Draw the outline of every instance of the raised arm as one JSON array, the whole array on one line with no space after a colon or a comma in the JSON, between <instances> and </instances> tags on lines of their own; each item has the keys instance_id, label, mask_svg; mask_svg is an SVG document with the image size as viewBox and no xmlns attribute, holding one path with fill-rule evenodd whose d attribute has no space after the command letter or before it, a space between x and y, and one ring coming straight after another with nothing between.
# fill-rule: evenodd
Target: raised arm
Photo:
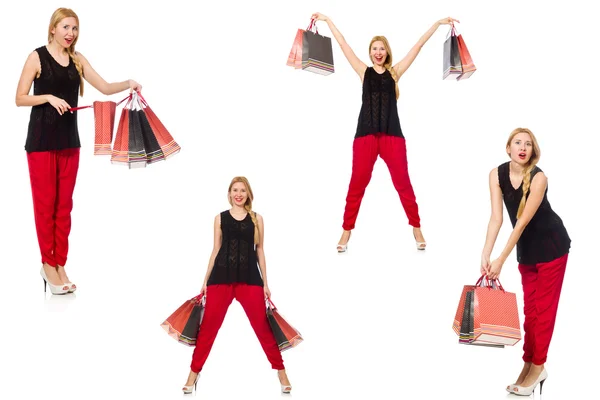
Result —
<instances>
[{"instance_id":1,"label":"raised arm","mask_svg":"<svg viewBox=\"0 0 600 400\"><path fill-rule=\"evenodd\" d=\"M215 217L214 222L214 240L213 249L210 257L208 266L204 281L202 287L201 293L206 294L206 288L208 279L209 279L214 266L215 260L221 246L222 240L222 235L220 223L220 214Z\"/></svg>"},{"instance_id":2,"label":"raised arm","mask_svg":"<svg viewBox=\"0 0 600 400\"><path fill-rule=\"evenodd\" d=\"M499 184L498 173L498 169L494 168L489 175L489 182L491 206L491 215L488 226L485 243L482 253L481 260L481 274L486 276L489 272L489 269L491 265L490 258L498 234L503 222L503 203L501 190Z\"/></svg>"},{"instance_id":3,"label":"raised arm","mask_svg":"<svg viewBox=\"0 0 600 400\"><path fill-rule=\"evenodd\" d=\"M339 45L344 55L351 65L352 67L362 80L367 67L367 65L359 59L351 48L347 43L344 37L333 23L330 18L320 13L314 13L311 18L314 20L322 21L326 22L329 28Z\"/></svg>"},{"instance_id":4,"label":"raised arm","mask_svg":"<svg viewBox=\"0 0 600 400\"><path fill-rule=\"evenodd\" d=\"M130 79L126 81L109 83L107 82L94 70L89 62L81 53L77 52L76 56L81 63L83 68L83 78L104 95L110 95L121 92L127 89L131 91L141 91L142 86L138 83Z\"/></svg>"},{"instance_id":5,"label":"raised arm","mask_svg":"<svg viewBox=\"0 0 600 400\"><path fill-rule=\"evenodd\" d=\"M393 66L397 76L399 78L405 73L416 58L424 44L427 42L440 25L448 25L459 21L452 18L448 17L435 22L420 38L414 46L410 50L405 57Z\"/></svg>"},{"instance_id":6,"label":"raised arm","mask_svg":"<svg viewBox=\"0 0 600 400\"><path fill-rule=\"evenodd\" d=\"M496 279L499 275L504 263L521 236L524 230L537 211L543 199L547 186L547 178L542 172L538 172L534 177L531 183L529 195L520 218L518 219L505 247L499 257L492 263L488 277L491 279Z\"/></svg>"}]
</instances>

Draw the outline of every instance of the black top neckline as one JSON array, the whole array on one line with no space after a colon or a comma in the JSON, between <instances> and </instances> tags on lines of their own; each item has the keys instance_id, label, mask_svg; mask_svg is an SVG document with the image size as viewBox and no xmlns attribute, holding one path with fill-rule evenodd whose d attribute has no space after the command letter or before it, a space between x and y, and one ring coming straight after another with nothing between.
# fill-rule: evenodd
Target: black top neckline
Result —
<instances>
[{"instance_id":1,"label":"black top neckline","mask_svg":"<svg viewBox=\"0 0 600 400\"><path fill-rule=\"evenodd\" d=\"M523 184L523 179L522 177L521 182L519 186L515 188L512 183L512 181L510 181L511 165L510 160L508 163L508 170L509 174L508 179L509 177L510 186L514 189L512 190L517 191L522 188Z\"/></svg>"},{"instance_id":2,"label":"black top neckline","mask_svg":"<svg viewBox=\"0 0 600 400\"><path fill-rule=\"evenodd\" d=\"M246 214L244 218L239 220L232 215L231 210L228 210L229 215L235 220L239 222L241 222L247 219L247 218L249 214L248 211Z\"/></svg>"},{"instance_id":3,"label":"black top neckline","mask_svg":"<svg viewBox=\"0 0 600 400\"><path fill-rule=\"evenodd\" d=\"M45 50L53 61L59 66L63 68L67 68L71 66L72 60L70 56L69 57L69 63L65 66L59 63L50 52L47 46L43 46Z\"/></svg>"}]
</instances>

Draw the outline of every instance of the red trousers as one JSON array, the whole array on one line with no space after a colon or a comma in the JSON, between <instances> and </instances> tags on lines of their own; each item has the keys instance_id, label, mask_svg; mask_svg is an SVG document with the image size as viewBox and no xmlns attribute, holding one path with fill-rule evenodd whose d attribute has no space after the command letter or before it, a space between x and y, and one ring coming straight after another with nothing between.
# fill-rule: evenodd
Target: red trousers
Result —
<instances>
[{"instance_id":1,"label":"red trousers","mask_svg":"<svg viewBox=\"0 0 600 400\"><path fill-rule=\"evenodd\" d=\"M398 193L410 225L414 227L420 227L420 220L415 196L409 176L408 171L406 146L404 138L381 134L377 134L356 138L353 144L353 153L352 174L346 200L346 205L343 220L343 230L353 230L364 194L372 175L373 167L379 155L387 165L395 188Z\"/></svg>"},{"instance_id":2,"label":"red trousers","mask_svg":"<svg viewBox=\"0 0 600 400\"><path fill-rule=\"evenodd\" d=\"M53 267L66 265L68 250L68 238L71 228L71 213L73 205L72 197L76 181L79 163L79 147L57 151L35 152L27 153L27 157L31 184L36 228L38 241L41 253L41 261Z\"/></svg>"},{"instance_id":3,"label":"red trousers","mask_svg":"<svg viewBox=\"0 0 600 400\"><path fill-rule=\"evenodd\" d=\"M568 253L564 255L549 262L532 265L519 264L519 270L522 276L522 282L524 293L524 313L525 317L524 326L525 333L523 350L524 350L523 360L538 365L546 363L548 350L554 328L562 285L568 257Z\"/></svg>"},{"instance_id":4,"label":"red trousers","mask_svg":"<svg viewBox=\"0 0 600 400\"><path fill-rule=\"evenodd\" d=\"M197 373L201 371L212 347L217 334L223 322L229 306L234 298L241 304L273 369L280 370L285 370L282 357L266 315L266 307L263 287L255 285L248 285L243 283L231 284L211 285L207 287L205 310L192 359L191 370Z\"/></svg>"}]
</instances>

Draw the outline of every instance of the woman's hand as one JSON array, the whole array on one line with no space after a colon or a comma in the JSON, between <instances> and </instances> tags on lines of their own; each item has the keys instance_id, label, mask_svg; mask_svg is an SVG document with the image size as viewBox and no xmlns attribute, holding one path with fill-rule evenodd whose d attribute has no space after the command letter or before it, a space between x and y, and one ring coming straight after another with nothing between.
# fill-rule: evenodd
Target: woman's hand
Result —
<instances>
[{"instance_id":1,"label":"woman's hand","mask_svg":"<svg viewBox=\"0 0 600 400\"><path fill-rule=\"evenodd\" d=\"M48 95L48 97L47 101L57 110L60 115L62 115L72 107L64 100L52 95Z\"/></svg>"},{"instance_id":2,"label":"woman's hand","mask_svg":"<svg viewBox=\"0 0 600 400\"><path fill-rule=\"evenodd\" d=\"M450 25L456 22L460 23L461 22L453 18L449 17L446 18L440 19L438 22L439 25Z\"/></svg>"},{"instance_id":3,"label":"woman's hand","mask_svg":"<svg viewBox=\"0 0 600 400\"><path fill-rule=\"evenodd\" d=\"M271 297L271 293L269 289L267 284L264 284L264 293L265 299L267 299Z\"/></svg>"},{"instance_id":4,"label":"woman's hand","mask_svg":"<svg viewBox=\"0 0 600 400\"><path fill-rule=\"evenodd\" d=\"M311 17L311 19L319 21L324 21L326 22L329 18L323 14L316 12L318 13L314 13Z\"/></svg>"},{"instance_id":5,"label":"woman's hand","mask_svg":"<svg viewBox=\"0 0 600 400\"><path fill-rule=\"evenodd\" d=\"M200 297L202 297L202 295L206 296L207 288L207 284L208 283L204 282L200 293Z\"/></svg>"},{"instance_id":6,"label":"woman's hand","mask_svg":"<svg viewBox=\"0 0 600 400\"><path fill-rule=\"evenodd\" d=\"M492 262L488 272L487 277L491 280L499 279L498 278L500 274L504 261L498 258L499 259L496 259Z\"/></svg>"},{"instance_id":7,"label":"woman's hand","mask_svg":"<svg viewBox=\"0 0 600 400\"><path fill-rule=\"evenodd\" d=\"M490 257L487 255L482 255L481 260L481 267L480 271L482 276L487 275L490 273L490 265L491 267Z\"/></svg>"},{"instance_id":8,"label":"woman's hand","mask_svg":"<svg viewBox=\"0 0 600 400\"><path fill-rule=\"evenodd\" d=\"M132 91L141 92L142 86L142 85L131 79L128 80L130 91L130 93L134 92Z\"/></svg>"}]
</instances>

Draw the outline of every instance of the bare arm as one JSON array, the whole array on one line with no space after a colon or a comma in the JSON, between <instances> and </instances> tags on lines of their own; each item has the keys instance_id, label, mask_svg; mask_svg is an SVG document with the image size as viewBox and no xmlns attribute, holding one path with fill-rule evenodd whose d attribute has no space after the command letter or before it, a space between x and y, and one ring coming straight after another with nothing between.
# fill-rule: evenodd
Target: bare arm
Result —
<instances>
[{"instance_id":1,"label":"bare arm","mask_svg":"<svg viewBox=\"0 0 600 400\"><path fill-rule=\"evenodd\" d=\"M329 28L339 45L344 55L350 63L352 67L362 80L367 67L368 66L359 59L351 48L347 43L344 37L331 20L326 16L320 13L314 13L312 18L326 22Z\"/></svg>"},{"instance_id":2,"label":"bare arm","mask_svg":"<svg viewBox=\"0 0 600 400\"><path fill-rule=\"evenodd\" d=\"M207 270L203 284L202 292L206 295L206 288L207 282L210 276L214 266L215 260L221 246L222 240L222 235L220 223L220 214L215 217L214 222L214 241L213 250L210 257L208 266Z\"/></svg>"},{"instance_id":3,"label":"bare arm","mask_svg":"<svg viewBox=\"0 0 600 400\"><path fill-rule=\"evenodd\" d=\"M436 31L439 26L446 24L450 24L455 21L460 22L452 18L448 17L435 22L420 38L403 59L394 65L393 67L399 79L407 70L414 61L419 53L421 49L424 45Z\"/></svg>"},{"instance_id":4,"label":"bare arm","mask_svg":"<svg viewBox=\"0 0 600 400\"><path fill-rule=\"evenodd\" d=\"M266 268L266 262L264 250L264 222L262 217L260 214L256 214L258 224L259 232L259 243L256 248L259 267L264 284L264 287L268 289L267 273Z\"/></svg>"},{"instance_id":5,"label":"bare arm","mask_svg":"<svg viewBox=\"0 0 600 400\"><path fill-rule=\"evenodd\" d=\"M542 172L538 172L533 179L531 183L530 192L521 216L517 221L513 230L504 249L498 258L503 262L506 260L521 236L524 230L537 211L543 199L545 191L547 187L547 178Z\"/></svg>"},{"instance_id":6,"label":"bare arm","mask_svg":"<svg viewBox=\"0 0 600 400\"><path fill-rule=\"evenodd\" d=\"M119 82L108 83L94 70L89 62L82 54L78 52L77 56L83 67L83 78L104 95L110 95L121 92L128 89L139 91L142 87L137 82L130 80Z\"/></svg>"},{"instance_id":7,"label":"bare arm","mask_svg":"<svg viewBox=\"0 0 600 400\"><path fill-rule=\"evenodd\" d=\"M489 259L500 229L503 223L503 214L502 193L499 184L498 173L498 169L494 168L489 175L489 181L491 205L491 209L492 211L488 226L485 243L482 255L488 259Z\"/></svg>"},{"instance_id":8,"label":"bare arm","mask_svg":"<svg viewBox=\"0 0 600 400\"><path fill-rule=\"evenodd\" d=\"M35 106L51 102L52 99L61 100L51 95L29 95L34 79L39 75L41 71L39 55L35 50L28 57L23 68L18 84L16 93L15 102L18 107L27 106ZM65 111L70 107L66 102L62 101L61 106Z\"/></svg>"}]
</instances>

